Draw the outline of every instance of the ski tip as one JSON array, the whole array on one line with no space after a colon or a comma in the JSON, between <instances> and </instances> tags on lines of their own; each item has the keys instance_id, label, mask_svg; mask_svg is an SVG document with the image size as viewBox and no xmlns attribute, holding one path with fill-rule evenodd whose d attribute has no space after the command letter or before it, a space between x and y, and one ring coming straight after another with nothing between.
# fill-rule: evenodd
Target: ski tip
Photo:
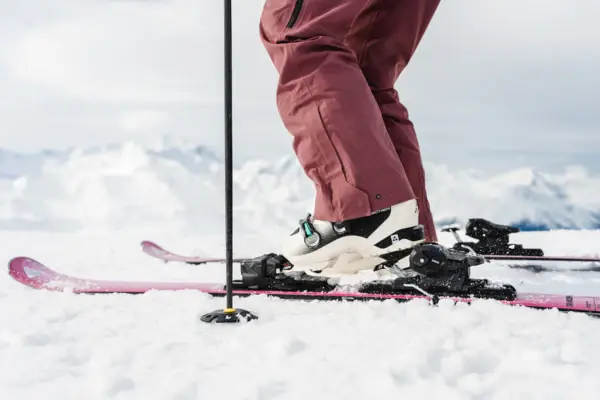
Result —
<instances>
[{"instance_id":1,"label":"ski tip","mask_svg":"<svg viewBox=\"0 0 600 400\"><path fill-rule=\"evenodd\" d=\"M58 274L34 259L27 257L19 256L10 260L8 266L10 276L17 281L27 286L38 289L42 287L49 282L58 277Z\"/></svg>"},{"instance_id":2,"label":"ski tip","mask_svg":"<svg viewBox=\"0 0 600 400\"><path fill-rule=\"evenodd\" d=\"M141 250L145 253L151 256L158 258L165 258L165 254L169 253L168 252L160 246L157 244L151 241L147 240L142 240L140 243Z\"/></svg>"},{"instance_id":3,"label":"ski tip","mask_svg":"<svg viewBox=\"0 0 600 400\"><path fill-rule=\"evenodd\" d=\"M146 240L141 240L140 244L142 251L152 256L158 256L169 253L169 252L159 245L152 241Z\"/></svg>"},{"instance_id":4,"label":"ski tip","mask_svg":"<svg viewBox=\"0 0 600 400\"><path fill-rule=\"evenodd\" d=\"M146 250L151 248L158 249L162 249L159 245L151 241L147 240L142 240L140 243L141 248L144 250Z\"/></svg>"},{"instance_id":5,"label":"ski tip","mask_svg":"<svg viewBox=\"0 0 600 400\"><path fill-rule=\"evenodd\" d=\"M140 242L141 250L146 254L157 259L161 260L165 262L174 261L185 261L183 257L173 254L154 242L148 240L144 240Z\"/></svg>"}]
</instances>

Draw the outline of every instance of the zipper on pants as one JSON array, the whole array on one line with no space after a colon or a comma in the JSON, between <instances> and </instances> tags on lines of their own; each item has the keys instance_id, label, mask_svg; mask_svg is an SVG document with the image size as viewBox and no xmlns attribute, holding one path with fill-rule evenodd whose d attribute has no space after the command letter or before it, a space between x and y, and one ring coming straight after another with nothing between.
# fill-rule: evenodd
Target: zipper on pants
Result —
<instances>
[{"instance_id":1,"label":"zipper on pants","mask_svg":"<svg viewBox=\"0 0 600 400\"><path fill-rule=\"evenodd\" d=\"M296 0L290 19L287 24L287 28L292 28L295 24L297 21L303 5L304 0Z\"/></svg>"}]
</instances>

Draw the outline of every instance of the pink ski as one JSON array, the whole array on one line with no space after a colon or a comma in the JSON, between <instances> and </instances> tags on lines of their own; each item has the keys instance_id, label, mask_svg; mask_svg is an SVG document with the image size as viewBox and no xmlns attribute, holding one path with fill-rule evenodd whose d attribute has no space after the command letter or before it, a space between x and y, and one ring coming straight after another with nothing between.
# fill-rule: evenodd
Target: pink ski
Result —
<instances>
[{"instance_id":1,"label":"pink ski","mask_svg":"<svg viewBox=\"0 0 600 400\"><path fill-rule=\"evenodd\" d=\"M559 271L586 272L600 272L600 265L595 265L600 262L600 258L596 257L547 256L529 256L507 255L483 255L487 260L522 261L538 261L542 264L511 264L507 267L529 270L537 273L542 272ZM145 240L141 242L141 249L147 254L155 258L168 262L180 262L190 264L223 263L227 262L225 258L218 258L191 256L176 254L165 249L152 241ZM588 262L591 264L583 267L569 267L571 268L558 267L543 265L549 261L559 261L568 263L577 262ZM233 262L241 262L245 258L234 258Z\"/></svg>"},{"instance_id":2,"label":"pink ski","mask_svg":"<svg viewBox=\"0 0 600 400\"><path fill-rule=\"evenodd\" d=\"M26 257L18 257L11 260L9 264L9 274L12 278L21 283L32 288L53 291L80 293L144 293L153 290L185 290L187 289L205 291L218 291L223 289L223 284L197 283L124 281L110 281L78 278L59 273L45 266L36 260Z\"/></svg>"},{"instance_id":3,"label":"pink ski","mask_svg":"<svg viewBox=\"0 0 600 400\"><path fill-rule=\"evenodd\" d=\"M176 254L165 249L152 241L145 240L140 243L143 252L155 258L168 262L181 262L191 264L220 263L226 262L226 258L218 258L195 256L188 256ZM241 262L243 259L238 258L233 260L233 262Z\"/></svg>"},{"instance_id":4,"label":"pink ski","mask_svg":"<svg viewBox=\"0 0 600 400\"><path fill-rule=\"evenodd\" d=\"M534 261L552 261L575 262L588 262L592 263L596 262L600 262L600 258L596 257L589 257L585 256L581 257L575 256L532 256L510 255L484 255L485 258L489 260L495 260Z\"/></svg>"},{"instance_id":5,"label":"pink ski","mask_svg":"<svg viewBox=\"0 0 600 400\"><path fill-rule=\"evenodd\" d=\"M30 288L45 290L78 293L143 293L154 290L172 291L183 290L195 290L222 297L226 292L223 284L198 282L161 282L111 281L83 279L59 273L45 266L33 259L25 257L18 257L11 260L9 264L9 275L17 281ZM600 314L600 297L585 296L554 295L531 293L518 294L517 299L508 301L504 300L500 302L510 305L544 309L550 309L554 308L564 311L577 311L592 314ZM327 292L258 290L246 289L234 289L233 294L237 296L260 295L274 296L282 298L332 300L381 300L392 299L403 301L428 297L421 295L397 294L379 294L345 291L341 289ZM455 302L472 302L474 298L451 297Z\"/></svg>"}]
</instances>

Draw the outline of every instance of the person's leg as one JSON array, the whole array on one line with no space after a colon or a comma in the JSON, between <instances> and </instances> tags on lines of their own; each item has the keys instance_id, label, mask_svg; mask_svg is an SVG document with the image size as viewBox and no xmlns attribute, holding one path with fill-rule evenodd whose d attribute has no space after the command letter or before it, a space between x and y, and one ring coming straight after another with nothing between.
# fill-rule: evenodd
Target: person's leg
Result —
<instances>
[{"instance_id":1,"label":"person's leg","mask_svg":"<svg viewBox=\"0 0 600 400\"><path fill-rule=\"evenodd\" d=\"M333 222L368 216L373 212L416 198L402 163L398 157L377 103L357 63L355 53L346 47L344 41L354 20L369 18L360 14L369 0L267 0L260 21L261 38L279 74L277 93L277 105L284 124L293 136L293 146L301 165L316 187L315 219Z\"/></svg>"},{"instance_id":2,"label":"person's leg","mask_svg":"<svg viewBox=\"0 0 600 400\"><path fill-rule=\"evenodd\" d=\"M293 147L306 174L315 183L316 193L314 217L301 222L300 228L284 240L282 254L296 266L301 265L320 270L328 269L327 273L347 273L372 268L390 260L390 256L407 261L410 248L423 240L423 231L418 225L418 208L411 185L387 129L378 104L357 62L355 53L345 45L345 40L354 21L372 20L368 0L267 0L260 22L261 38L279 74L277 93L277 106L284 124L293 136Z\"/></svg>"},{"instance_id":3,"label":"person's leg","mask_svg":"<svg viewBox=\"0 0 600 400\"><path fill-rule=\"evenodd\" d=\"M437 237L425 185L425 175L419 145L414 127L410 120L406 109L399 100L394 84L412 57L428 26L441 0L377 0L369 3L369 14L373 16L371 20L359 19L355 21L344 43L355 52L360 67L368 82L374 97L378 104L390 137L406 173L419 207L419 223L424 226L427 241L436 241Z\"/></svg>"}]
</instances>

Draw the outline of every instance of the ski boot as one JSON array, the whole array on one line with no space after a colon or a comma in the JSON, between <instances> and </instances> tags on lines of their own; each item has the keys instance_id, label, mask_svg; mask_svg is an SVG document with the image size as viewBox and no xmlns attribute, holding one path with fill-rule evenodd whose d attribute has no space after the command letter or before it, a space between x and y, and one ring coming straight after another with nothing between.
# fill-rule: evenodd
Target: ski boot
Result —
<instances>
[{"instance_id":1,"label":"ski boot","mask_svg":"<svg viewBox=\"0 0 600 400\"><path fill-rule=\"evenodd\" d=\"M295 270L303 270L308 274L330 277L339 277L364 271L371 271L379 265L392 259L408 266L408 256L414 246L424 241L424 228L417 223L419 214L416 200L409 200L386 209L380 210L368 216L336 222L323 221L312 218L310 214L300 221L297 229L283 240L281 253L293 265Z\"/></svg>"},{"instance_id":2,"label":"ski boot","mask_svg":"<svg viewBox=\"0 0 600 400\"><path fill-rule=\"evenodd\" d=\"M457 233L458 227L450 227L441 230L447 232L452 232L457 240L454 249L462 251L470 251L478 254L487 255L507 255L530 256L544 256L542 249L524 248L522 245L509 243L509 234L520 232L518 227L496 224L487 220L478 218L469 219L465 228L467 235L478 240L477 242L462 242Z\"/></svg>"}]
</instances>

